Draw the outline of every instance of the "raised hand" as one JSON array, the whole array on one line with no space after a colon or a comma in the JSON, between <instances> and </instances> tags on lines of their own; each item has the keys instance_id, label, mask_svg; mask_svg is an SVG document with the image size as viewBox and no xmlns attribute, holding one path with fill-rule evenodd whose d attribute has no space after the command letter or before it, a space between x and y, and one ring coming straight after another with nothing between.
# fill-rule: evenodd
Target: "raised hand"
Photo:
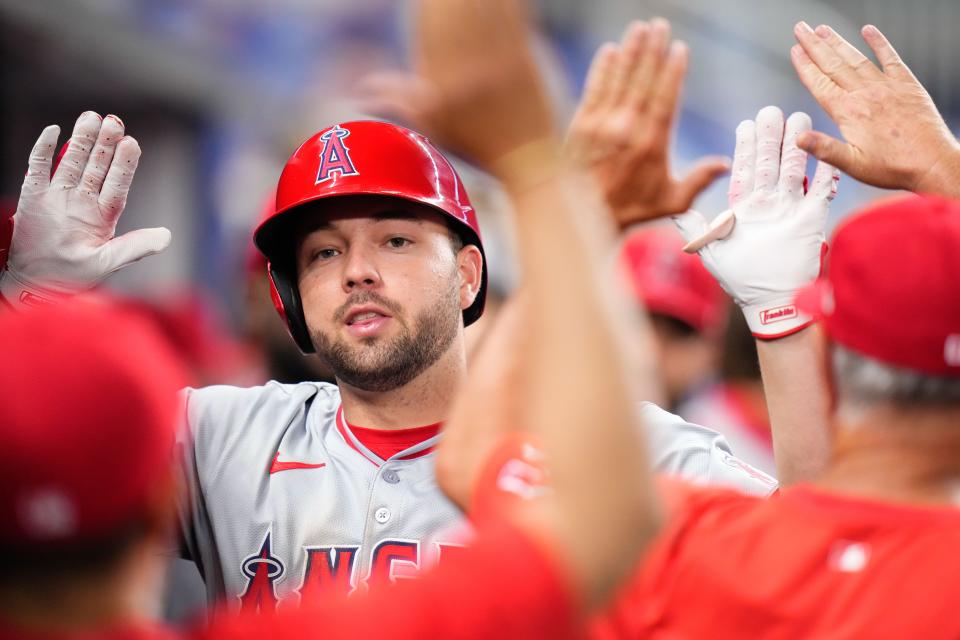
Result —
<instances>
[{"instance_id":1,"label":"raised hand","mask_svg":"<svg viewBox=\"0 0 960 640\"><path fill-rule=\"evenodd\" d=\"M670 172L669 145L675 122L680 91L686 71L688 54L685 43L670 40L670 25L665 19L655 19L649 23L635 21L627 29L620 43L603 45L596 53L587 78L584 94L569 129L566 150L570 161L590 169L619 227L687 211L697 196L728 168L726 158L708 157L700 160L684 178L678 180Z\"/></svg>"},{"instance_id":2,"label":"raised hand","mask_svg":"<svg viewBox=\"0 0 960 640\"><path fill-rule=\"evenodd\" d=\"M878 67L828 26L822 25L813 30L802 21L794 28L798 44L791 49L791 59L801 81L837 125L846 141L841 141L822 133L807 132L797 141L800 147L864 183L880 187L935 193L955 197L960 196L960 147L939 113L930 96L880 31L869 24L860 32L880 63Z\"/></svg>"},{"instance_id":3,"label":"raised hand","mask_svg":"<svg viewBox=\"0 0 960 640\"><path fill-rule=\"evenodd\" d=\"M811 130L810 116L801 112L793 113L785 123L781 110L771 106L760 110L755 121L746 120L737 127L737 142L729 192L729 209L709 224L696 210L674 219L688 244L685 250L699 253L704 264L742 309L753 335L763 338L776 338L796 332L809 324L809 319L799 315L793 303L797 290L818 276L825 239L824 230L829 204L836 192L837 170L821 160L808 190L804 189L807 154L797 146L797 138Z\"/></svg>"},{"instance_id":4,"label":"raised hand","mask_svg":"<svg viewBox=\"0 0 960 640\"><path fill-rule=\"evenodd\" d=\"M475 0L467 2L451 2L447 0L421 0L417 4L417 34L415 54L415 73L424 83L413 91L427 96L426 128L442 144L459 152L499 178L522 179L519 170L538 171L537 163L550 161L559 147L553 115L530 49L529 27L524 4L515 0ZM522 149L519 157L513 153Z\"/></svg>"},{"instance_id":5,"label":"raised hand","mask_svg":"<svg viewBox=\"0 0 960 640\"><path fill-rule=\"evenodd\" d=\"M78 118L66 152L51 178L51 168L60 128L54 125L44 129L32 150L17 209L7 269L0 278L0 292L10 304L38 304L58 296L87 291L117 269L165 249L171 238L169 230L161 228L135 230L118 237L114 236L117 220L124 210L129 190L140 156L140 147L133 138L124 136L124 124L115 115L102 118L94 112L86 112Z\"/></svg>"}]
</instances>

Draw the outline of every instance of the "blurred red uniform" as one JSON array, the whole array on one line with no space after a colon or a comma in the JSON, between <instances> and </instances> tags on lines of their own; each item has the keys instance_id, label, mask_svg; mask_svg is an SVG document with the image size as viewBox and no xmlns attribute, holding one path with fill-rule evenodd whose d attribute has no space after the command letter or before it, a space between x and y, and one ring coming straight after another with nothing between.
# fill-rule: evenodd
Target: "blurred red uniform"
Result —
<instances>
[{"instance_id":1,"label":"blurred red uniform","mask_svg":"<svg viewBox=\"0 0 960 640\"><path fill-rule=\"evenodd\" d=\"M960 562L955 557L960 540L960 513L956 509L919 507L847 497L809 486L794 486L767 500L727 491L694 489L677 483L664 486L674 515L612 612L594 627L593 638L708 638L712 640L751 638L888 639L960 637L960 622L953 599L941 595L960 581Z\"/></svg>"},{"instance_id":2,"label":"blurred red uniform","mask_svg":"<svg viewBox=\"0 0 960 640\"><path fill-rule=\"evenodd\" d=\"M592 621L587 635L591 640L654 639L798 639L955 639L960 637L960 622L953 598L943 594L960 580L960 510L917 506L849 497L805 485L794 486L769 499L726 490L698 488L672 478L660 478L660 494L669 514L667 525L637 567L637 571L613 606ZM506 438L484 469L474 501L474 513L502 512L511 503L531 497L548 481L541 469L541 459L522 434Z\"/></svg>"}]
</instances>

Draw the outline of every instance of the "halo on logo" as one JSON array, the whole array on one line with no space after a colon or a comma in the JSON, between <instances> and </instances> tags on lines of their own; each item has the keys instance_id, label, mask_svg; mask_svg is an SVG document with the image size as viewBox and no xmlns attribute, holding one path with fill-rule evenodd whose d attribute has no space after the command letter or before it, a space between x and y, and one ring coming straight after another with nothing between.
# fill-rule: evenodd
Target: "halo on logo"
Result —
<instances>
[{"instance_id":1,"label":"halo on logo","mask_svg":"<svg viewBox=\"0 0 960 640\"><path fill-rule=\"evenodd\" d=\"M338 178L359 175L352 160L349 149L343 141L350 135L350 131L337 125L320 135L320 139L324 142L320 155L320 161L317 175L316 184L320 184L330 180L335 184Z\"/></svg>"}]
</instances>

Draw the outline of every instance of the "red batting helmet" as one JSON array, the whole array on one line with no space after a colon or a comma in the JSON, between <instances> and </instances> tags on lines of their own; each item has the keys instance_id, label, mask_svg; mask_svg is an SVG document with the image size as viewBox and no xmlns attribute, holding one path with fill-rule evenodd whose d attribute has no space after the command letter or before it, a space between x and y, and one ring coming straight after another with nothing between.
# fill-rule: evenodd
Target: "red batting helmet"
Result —
<instances>
[{"instance_id":1,"label":"red batting helmet","mask_svg":"<svg viewBox=\"0 0 960 640\"><path fill-rule=\"evenodd\" d=\"M277 188L275 209L266 211L264 218L254 234L254 244L267 257L274 304L302 353L315 352L306 324L297 285L295 247L292 241L298 212L305 209L305 205L323 200L325 204L334 205L342 199L354 196L378 196L431 207L445 216L464 243L476 245L483 252L476 215L460 178L448 160L423 136L400 126L379 121L355 121L333 125L313 135L296 150L284 167ZM476 300L463 313L465 326L471 324L482 315L486 293L487 277L485 258L481 284ZM335 205L319 211L335 211ZM314 206L309 209L315 213L319 210Z\"/></svg>"}]
</instances>

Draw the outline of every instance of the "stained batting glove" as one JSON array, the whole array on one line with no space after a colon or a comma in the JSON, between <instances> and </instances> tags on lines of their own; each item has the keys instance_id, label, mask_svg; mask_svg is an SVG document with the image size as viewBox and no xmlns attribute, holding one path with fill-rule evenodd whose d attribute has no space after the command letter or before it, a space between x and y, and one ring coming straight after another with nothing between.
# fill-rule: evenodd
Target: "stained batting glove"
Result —
<instances>
[{"instance_id":1,"label":"stained batting glove","mask_svg":"<svg viewBox=\"0 0 960 640\"><path fill-rule=\"evenodd\" d=\"M0 273L0 295L14 307L40 304L90 289L114 271L166 248L172 238L167 228L140 229L118 237L114 236L117 221L125 206L130 185L139 161L140 149L134 138L124 137L124 124L113 115L103 119L96 113L86 112L78 118L66 151L51 178L51 167L60 129L51 125L42 132L31 153L16 212L13 218L13 234L5 273Z\"/></svg>"},{"instance_id":2,"label":"stained batting glove","mask_svg":"<svg viewBox=\"0 0 960 640\"><path fill-rule=\"evenodd\" d=\"M812 320L797 311L794 300L797 290L818 276L826 248L824 231L829 203L836 194L838 171L827 163L819 163L809 190L805 189L806 153L796 146L797 135L812 128L810 117L802 112L793 113L784 125L784 115L777 107L766 107L758 113L756 121L745 120L738 126L736 148L728 197L730 207L709 224L699 212L691 211L673 219L688 243L684 251L699 253L702 262L740 307L754 336L766 339L782 337L796 332L810 324Z\"/></svg>"}]
</instances>

